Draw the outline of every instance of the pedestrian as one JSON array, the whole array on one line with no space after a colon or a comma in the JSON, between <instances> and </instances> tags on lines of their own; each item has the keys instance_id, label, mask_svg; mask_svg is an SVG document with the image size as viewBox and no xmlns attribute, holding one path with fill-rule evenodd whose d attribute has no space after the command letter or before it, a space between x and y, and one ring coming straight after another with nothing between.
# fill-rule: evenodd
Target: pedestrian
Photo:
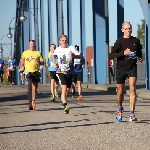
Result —
<instances>
[{"instance_id":1,"label":"pedestrian","mask_svg":"<svg viewBox=\"0 0 150 150\"><path fill-rule=\"evenodd\" d=\"M4 69L3 71L4 67L4 60L0 58L0 87L3 83L4 75Z\"/></svg>"},{"instance_id":2,"label":"pedestrian","mask_svg":"<svg viewBox=\"0 0 150 150\"><path fill-rule=\"evenodd\" d=\"M5 71L7 82L8 85L10 80L9 68L8 70L8 65L6 63L5 67Z\"/></svg>"},{"instance_id":3,"label":"pedestrian","mask_svg":"<svg viewBox=\"0 0 150 150\"><path fill-rule=\"evenodd\" d=\"M35 42L34 40L30 40L29 43L29 50L25 50L22 54L21 60L22 66L21 70L25 69L24 73L25 72L28 85L28 90L27 94L29 101L29 110L35 110L36 106L35 100L37 91L38 83L39 81L40 83L40 78L41 74L39 72L39 68L42 68L44 64L44 61L39 51L35 49Z\"/></svg>"},{"instance_id":4,"label":"pedestrian","mask_svg":"<svg viewBox=\"0 0 150 150\"><path fill-rule=\"evenodd\" d=\"M111 59L109 61L109 75L111 79L111 75L113 78L113 82L114 80L114 76L113 69L114 61L115 60Z\"/></svg>"},{"instance_id":5,"label":"pedestrian","mask_svg":"<svg viewBox=\"0 0 150 150\"><path fill-rule=\"evenodd\" d=\"M16 60L14 59L13 58L11 54L9 57L9 61L8 59L7 63L9 71L9 79L8 77L9 81L10 84L12 85L10 86L14 85L15 78L16 72L15 74L16 68Z\"/></svg>"},{"instance_id":6,"label":"pedestrian","mask_svg":"<svg viewBox=\"0 0 150 150\"><path fill-rule=\"evenodd\" d=\"M55 101L55 97L59 97L58 90L57 92L59 85L59 81L57 75L56 77L56 72L57 68L55 68L53 62L53 58L52 54L53 54L56 48L56 45L55 44L51 44L50 46L50 50L47 55L46 61L46 65L48 68L48 69L50 76L51 90L51 95L52 93L51 97L51 101Z\"/></svg>"},{"instance_id":7,"label":"pedestrian","mask_svg":"<svg viewBox=\"0 0 150 150\"><path fill-rule=\"evenodd\" d=\"M73 58L73 70L74 74L73 72L72 87L72 97L75 97L75 88L77 84L78 88L78 96L77 100L80 100L78 101L82 100L82 84L83 72L83 68L85 68L85 59L83 58L81 59ZM78 52L79 50L79 48L76 44L75 47L77 50ZM81 52L80 55L82 55Z\"/></svg>"},{"instance_id":8,"label":"pedestrian","mask_svg":"<svg viewBox=\"0 0 150 150\"><path fill-rule=\"evenodd\" d=\"M131 22L124 22L122 25L122 27L123 37L120 37L114 44L114 46L111 53L110 54L110 59L117 58L116 71L117 91L117 99L118 107L116 119L118 122L122 121L123 106L122 105L124 98L124 94L125 82L126 78L128 78L130 93L130 100L129 98L130 104L130 110L129 121L137 121L137 119L135 116L135 106L137 97L136 96L136 89L137 69L137 60L139 60L142 64L142 47L138 38L131 36L132 30L132 25L129 23Z\"/></svg>"},{"instance_id":9,"label":"pedestrian","mask_svg":"<svg viewBox=\"0 0 150 150\"><path fill-rule=\"evenodd\" d=\"M20 58L19 67L19 72L21 80L21 84L24 85L25 76L24 73L24 67L22 67L21 60ZM23 69L23 70L22 71L22 69Z\"/></svg>"},{"instance_id":10,"label":"pedestrian","mask_svg":"<svg viewBox=\"0 0 150 150\"><path fill-rule=\"evenodd\" d=\"M59 40L60 44L60 46L56 48L53 54L53 59L54 67L57 67L57 71L56 71L59 82L61 86L61 97L63 105L65 112L65 114L68 114L70 109L70 108L67 104L67 89L69 89L71 88L72 80L72 72L73 66L72 59L75 58L82 59L83 56L76 50L74 46L69 46L68 43L68 39L66 35L62 35ZM57 60L56 58L57 56Z\"/></svg>"}]
</instances>

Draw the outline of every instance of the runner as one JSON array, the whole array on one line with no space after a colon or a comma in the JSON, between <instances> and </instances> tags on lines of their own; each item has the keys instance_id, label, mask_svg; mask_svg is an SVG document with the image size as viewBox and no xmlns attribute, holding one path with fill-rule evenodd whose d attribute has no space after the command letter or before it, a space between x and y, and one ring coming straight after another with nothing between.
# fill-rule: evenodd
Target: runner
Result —
<instances>
[{"instance_id":1,"label":"runner","mask_svg":"<svg viewBox=\"0 0 150 150\"><path fill-rule=\"evenodd\" d=\"M116 119L118 122L122 121L123 106L122 105L124 98L124 93L125 81L127 77L129 82L130 96L130 112L129 121L136 121L137 119L134 112L135 110L135 105L137 97L136 96L136 88L137 68L137 58L142 64L142 47L140 43L140 40L135 37L131 36L132 31L132 27L130 23L131 22L124 22L122 25L122 32L124 33L123 37L119 38L115 43L111 53L110 54L110 59L117 58L116 72L117 90L117 97L118 107Z\"/></svg>"},{"instance_id":2,"label":"runner","mask_svg":"<svg viewBox=\"0 0 150 150\"><path fill-rule=\"evenodd\" d=\"M51 44L50 47L50 52L48 52L46 60L46 66L48 66L48 70L50 74L51 86L51 95L52 93L51 97L51 101L55 101L55 97L59 97L57 90L59 86L59 81L57 76L56 75L56 69L58 69L54 67L53 62L53 58L52 53L53 55L55 48L56 50L56 45L55 44Z\"/></svg>"},{"instance_id":3,"label":"runner","mask_svg":"<svg viewBox=\"0 0 150 150\"><path fill-rule=\"evenodd\" d=\"M29 43L29 50L24 51L22 54L22 61L21 59L22 66L21 70L25 69L25 72L27 80L28 86L28 90L27 94L29 101L29 110L35 110L36 106L35 100L37 91L38 83L39 81L40 83L40 77L41 75L38 70L43 67L44 63L44 61L39 51L37 50L35 50L35 42L34 40L30 40Z\"/></svg>"},{"instance_id":4,"label":"runner","mask_svg":"<svg viewBox=\"0 0 150 150\"><path fill-rule=\"evenodd\" d=\"M110 60L109 61L109 76L110 78L113 77L113 82L114 80L114 75L113 70L114 60L112 59Z\"/></svg>"},{"instance_id":5,"label":"runner","mask_svg":"<svg viewBox=\"0 0 150 150\"><path fill-rule=\"evenodd\" d=\"M6 71L5 75L6 73L7 84L9 84L10 79L9 68L8 70L8 65L5 65L5 73Z\"/></svg>"},{"instance_id":6,"label":"runner","mask_svg":"<svg viewBox=\"0 0 150 150\"><path fill-rule=\"evenodd\" d=\"M3 71L4 67L4 60L2 59L0 59L0 88L3 83L4 75L4 69Z\"/></svg>"},{"instance_id":7,"label":"runner","mask_svg":"<svg viewBox=\"0 0 150 150\"><path fill-rule=\"evenodd\" d=\"M75 97L75 88L77 84L78 88L78 96L77 100L80 100L78 101L82 100L82 80L83 72L83 68L85 68L85 60L84 58L80 59L78 59L74 58L73 60L74 72L72 82L72 97ZM79 49L75 44L75 46L77 50L78 52L79 50Z\"/></svg>"},{"instance_id":8,"label":"runner","mask_svg":"<svg viewBox=\"0 0 150 150\"><path fill-rule=\"evenodd\" d=\"M16 60L14 59L13 58L11 54L9 57L9 59L7 63L9 71L9 79L8 77L9 81L10 84L12 85L10 86L14 85L15 76L16 66Z\"/></svg>"},{"instance_id":9,"label":"runner","mask_svg":"<svg viewBox=\"0 0 150 150\"><path fill-rule=\"evenodd\" d=\"M59 40L61 46L56 48L53 54L53 59L54 67L58 67L56 73L57 71L57 76L59 80L60 85L61 85L62 94L61 95L62 100L64 109L65 110L65 114L69 114L70 107L68 106L67 105L67 88L71 88L72 80L72 72L73 66L72 61L73 57L76 58L82 59L82 57L78 51L76 50L74 46L68 46L68 39L66 35L62 35ZM57 60L56 58L57 55Z\"/></svg>"}]
</instances>

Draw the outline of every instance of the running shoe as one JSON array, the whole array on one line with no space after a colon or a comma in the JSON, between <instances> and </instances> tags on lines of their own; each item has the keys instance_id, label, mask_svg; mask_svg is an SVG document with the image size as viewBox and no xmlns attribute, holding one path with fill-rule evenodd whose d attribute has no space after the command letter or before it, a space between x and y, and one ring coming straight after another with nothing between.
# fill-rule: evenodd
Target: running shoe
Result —
<instances>
[{"instance_id":1,"label":"running shoe","mask_svg":"<svg viewBox=\"0 0 150 150\"><path fill-rule=\"evenodd\" d=\"M55 93L55 97L59 97L59 95L57 91L55 91L54 95Z\"/></svg>"},{"instance_id":2,"label":"running shoe","mask_svg":"<svg viewBox=\"0 0 150 150\"><path fill-rule=\"evenodd\" d=\"M53 101L55 101L55 97L56 96L52 95L50 100Z\"/></svg>"},{"instance_id":3,"label":"running shoe","mask_svg":"<svg viewBox=\"0 0 150 150\"><path fill-rule=\"evenodd\" d=\"M133 121L137 121L137 117L136 119L135 114L130 114L129 120L130 122Z\"/></svg>"},{"instance_id":4,"label":"running shoe","mask_svg":"<svg viewBox=\"0 0 150 150\"><path fill-rule=\"evenodd\" d=\"M32 107L34 111L36 107L36 105L35 100L32 100Z\"/></svg>"},{"instance_id":5,"label":"running shoe","mask_svg":"<svg viewBox=\"0 0 150 150\"><path fill-rule=\"evenodd\" d=\"M122 120L122 112L118 111L116 116L116 120L117 122L121 122Z\"/></svg>"},{"instance_id":6,"label":"running shoe","mask_svg":"<svg viewBox=\"0 0 150 150\"><path fill-rule=\"evenodd\" d=\"M80 101L82 100L82 95L79 95L77 100Z\"/></svg>"},{"instance_id":7,"label":"running shoe","mask_svg":"<svg viewBox=\"0 0 150 150\"><path fill-rule=\"evenodd\" d=\"M65 106L64 110L65 112L63 113L68 114L69 114L70 108L69 106Z\"/></svg>"},{"instance_id":8,"label":"running shoe","mask_svg":"<svg viewBox=\"0 0 150 150\"><path fill-rule=\"evenodd\" d=\"M32 103L30 103L29 106L29 110L33 110L32 105Z\"/></svg>"},{"instance_id":9,"label":"running shoe","mask_svg":"<svg viewBox=\"0 0 150 150\"><path fill-rule=\"evenodd\" d=\"M65 106L62 102L62 108L65 108Z\"/></svg>"}]
</instances>

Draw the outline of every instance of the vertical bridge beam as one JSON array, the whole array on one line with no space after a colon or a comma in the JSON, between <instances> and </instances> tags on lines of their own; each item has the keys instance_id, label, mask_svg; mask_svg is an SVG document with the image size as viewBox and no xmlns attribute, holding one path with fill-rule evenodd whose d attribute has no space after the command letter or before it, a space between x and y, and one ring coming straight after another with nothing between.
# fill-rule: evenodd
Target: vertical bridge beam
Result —
<instances>
[{"instance_id":1,"label":"vertical bridge beam","mask_svg":"<svg viewBox=\"0 0 150 150\"><path fill-rule=\"evenodd\" d=\"M106 33L105 16L105 12L104 1L106 0L93 0L93 43L94 61L93 68L94 74L93 83L96 84L106 84L106 75L107 69L106 71L107 66L106 61L106 41L105 43L106 37Z\"/></svg>"}]
</instances>

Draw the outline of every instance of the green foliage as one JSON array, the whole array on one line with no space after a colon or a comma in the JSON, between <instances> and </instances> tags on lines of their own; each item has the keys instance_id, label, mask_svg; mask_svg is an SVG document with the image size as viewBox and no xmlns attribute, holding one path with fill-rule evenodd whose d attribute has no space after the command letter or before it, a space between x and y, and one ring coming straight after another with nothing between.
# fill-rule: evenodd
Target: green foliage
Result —
<instances>
[{"instance_id":1,"label":"green foliage","mask_svg":"<svg viewBox=\"0 0 150 150\"><path fill-rule=\"evenodd\" d=\"M137 38L140 40L142 47L143 50L145 47L145 21L143 18L141 21L143 23L140 24L136 24L138 25L137 34Z\"/></svg>"},{"instance_id":2,"label":"green foliage","mask_svg":"<svg viewBox=\"0 0 150 150\"><path fill-rule=\"evenodd\" d=\"M141 21L141 24L136 24L138 25L137 34L137 38L139 39L142 46L142 50L146 49L145 48L145 21L143 18ZM143 59L145 59L145 52L144 50L142 55Z\"/></svg>"}]
</instances>

